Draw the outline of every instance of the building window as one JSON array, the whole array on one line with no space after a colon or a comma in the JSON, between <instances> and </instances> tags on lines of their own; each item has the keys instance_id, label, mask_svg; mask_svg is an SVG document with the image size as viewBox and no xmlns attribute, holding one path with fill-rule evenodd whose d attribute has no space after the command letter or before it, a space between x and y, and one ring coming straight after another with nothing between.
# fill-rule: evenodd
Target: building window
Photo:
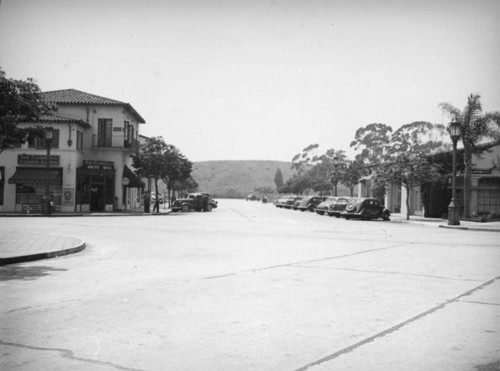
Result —
<instances>
[{"instance_id":1,"label":"building window","mask_svg":"<svg viewBox=\"0 0 500 371\"><path fill-rule=\"evenodd\" d=\"M112 145L112 119L98 119L98 137L97 146L100 147L111 147Z\"/></svg>"},{"instance_id":2,"label":"building window","mask_svg":"<svg viewBox=\"0 0 500 371\"><path fill-rule=\"evenodd\" d=\"M77 137L76 144L77 150L82 151L83 151L83 132L78 130L77 133Z\"/></svg>"},{"instance_id":3,"label":"building window","mask_svg":"<svg viewBox=\"0 0 500 371\"><path fill-rule=\"evenodd\" d=\"M478 214L484 214L497 213L500 209L500 190L491 189L489 190L478 190Z\"/></svg>"},{"instance_id":4,"label":"building window","mask_svg":"<svg viewBox=\"0 0 500 371\"><path fill-rule=\"evenodd\" d=\"M31 138L28 142L28 148L44 149L46 148L45 143L45 138L35 137L37 138ZM53 129L52 131L53 139L52 137L51 148L59 149L59 129Z\"/></svg>"},{"instance_id":5,"label":"building window","mask_svg":"<svg viewBox=\"0 0 500 371\"><path fill-rule=\"evenodd\" d=\"M124 147L130 147L130 128L130 124L128 121L124 121Z\"/></svg>"},{"instance_id":6,"label":"building window","mask_svg":"<svg viewBox=\"0 0 500 371\"><path fill-rule=\"evenodd\" d=\"M4 167L0 167L0 205L3 205L4 201L4 191L5 169Z\"/></svg>"}]
</instances>

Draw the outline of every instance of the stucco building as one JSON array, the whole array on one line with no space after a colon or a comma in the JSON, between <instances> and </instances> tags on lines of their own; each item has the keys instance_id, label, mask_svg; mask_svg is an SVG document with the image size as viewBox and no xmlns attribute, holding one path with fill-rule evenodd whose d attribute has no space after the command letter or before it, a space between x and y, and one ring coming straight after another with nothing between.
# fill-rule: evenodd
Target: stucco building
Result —
<instances>
[{"instance_id":1,"label":"stucco building","mask_svg":"<svg viewBox=\"0 0 500 371\"><path fill-rule=\"evenodd\" d=\"M472 166L470 179L471 189L469 202L471 215L489 215L493 214L500 215L500 144L498 141L483 144L477 147L482 151L472 155ZM392 212L407 214L406 197L406 191L394 185L389 185L386 189L385 206ZM428 198L425 202L422 192L422 187L418 186L410 191L410 215L416 215L423 216L427 214L425 209L434 206L429 204L437 201ZM444 185L438 196L440 205L438 209L443 210L437 216L445 215L451 196L451 169L448 183ZM463 191L464 178L463 169L463 163L459 163L456 181L457 191L457 202L463 211L464 196ZM371 196L371 185L370 178L366 177L359 183L358 194L362 197ZM463 161L463 149L459 149L457 157ZM451 153L448 153L449 157L451 158Z\"/></svg>"},{"instance_id":2,"label":"stucco building","mask_svg":"<svg viewBox=\"0 0 500 371\"><path fill-rule=\"evenodd\" d=\"M49 193L57 212L94 212L133 209L140 206L140 191L144 184L132 171L132 157L139 149L139 125L146 123L139 113L128 103L95 95L72 89L42 92L43 99L57 106L57 110L54 114L41 117L38 122L23 123L19 126L34 125L52 128L53 137L49 157L44 138L38 138L21 146L3 151L0 155L0 212L38 212L46 192L47 175L49 180ZM47 170L47 157L50 165Z\"/></svg>"}]
</instances>

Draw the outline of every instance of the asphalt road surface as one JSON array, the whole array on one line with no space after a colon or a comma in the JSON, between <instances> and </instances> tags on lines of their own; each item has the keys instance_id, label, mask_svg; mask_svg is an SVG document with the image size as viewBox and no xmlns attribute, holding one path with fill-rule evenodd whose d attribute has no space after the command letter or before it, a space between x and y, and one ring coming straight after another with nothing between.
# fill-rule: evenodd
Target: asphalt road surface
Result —
<instances>
[{"instance_id":1,"label":"asphalt road surface","mask_svg":"<svg viewBox=\"0 0 500 371\"><path fill-rule=\"evenodd\" d=\"M278 209L272 205L240 200L219 200L220 207L210 213L173 213L167 216L47 218L2 218L0 230L53 234L81 238L87 242L87 248L79 253L58 258L0 267L0 370L389 370L494 370L500 368L500 246L498 233L457 230L402 223L337 219L312 213Z\"/></svg>"}]
</instances>

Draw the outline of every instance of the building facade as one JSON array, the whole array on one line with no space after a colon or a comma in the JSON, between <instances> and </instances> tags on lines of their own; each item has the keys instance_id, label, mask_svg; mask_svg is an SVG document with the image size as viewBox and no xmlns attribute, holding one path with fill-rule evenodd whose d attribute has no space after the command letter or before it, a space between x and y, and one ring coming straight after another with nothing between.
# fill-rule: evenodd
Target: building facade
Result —
<instances>
[{"instance_id":1,"label":"building facade","mask_svg":"<svg viewBox=\"0 0 500 371\"><path fill-rule=\"evenodd\" d=\"M96 212L134 209L140 206L140 191L145 185L133 172L131 157L139 151L139 126L145 122L138 112L128 103L98 96L72 89L43 92L43 98L58 108L54 114L41 117L37 123L21 123L20 126L37 125L47 128L52 128L52 139L49 146L43 138L38 138L21 146L3 151L0 155L0 212L39 212L47 192L53 203L55 211L68 212Z\"/></svg>"},{"instance_id":2,"label":"building facade","mask_svg":"<svg viewBox=\"0 0 500 371\"><path fill-rule=\"evenodd\" d=\"M472 163L470 181L471 185L469 203L471 215L476 215L485 216L494 214L500 216L500 143L494 142L478 146L481 152L472 155ZM407 214L406 192L404 188L393 185L389 185L386 189L385 200L385 205L391 212L396 213ZM409 194L410 199L409 202L410 207L409 214L421 216L425 215L425 208L422 195L421 187L419 186L411 190ZM458 171L456 180L457 194L456 201L463 211L464 197L463 191L464 177L463 171ZM366 177L358 184L358 194L363 197L367 197L371 196L371 184L370 177ZM446 194L444 204L442 216L447 212L447 207L451 198L451 175L450 175L448 184L445 184L446 192L442 192L443 198ZM463 149L459 149L459 157L463 158ZM463 163L459 168L463 168Z\"/></svg>"}]
</instances>

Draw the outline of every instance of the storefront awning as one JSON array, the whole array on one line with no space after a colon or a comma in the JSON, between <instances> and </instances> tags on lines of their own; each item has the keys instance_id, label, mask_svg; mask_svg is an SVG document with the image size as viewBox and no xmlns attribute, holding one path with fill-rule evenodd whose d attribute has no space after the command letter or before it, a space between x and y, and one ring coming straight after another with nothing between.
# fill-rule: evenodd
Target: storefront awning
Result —
<instances>
[{"instance_id":1,"label":"storefront awning","mask_svg":"<svg viewBox=\"0 0 500 371\"><path fill-rule=\"evenodd\" d=\"M41 168L17 168L15 174L7 181L11 184L33 185L42 184L46 184L47 174L47 169ZM62 168L51 168L49 171L49 185L62 185Z\"/></svg>"},{"instance_id":2,"label":"storefront awning","mask_svg":"<svg viewBox=\"0 0 500 371\"><path fill-rule=\"evenodd\" d=\"M138 176L128 167L124 164L122 183L125 187L134 188L144 188L145 186L144 182L142 182Z\"/></svg>"}]
</instances>

